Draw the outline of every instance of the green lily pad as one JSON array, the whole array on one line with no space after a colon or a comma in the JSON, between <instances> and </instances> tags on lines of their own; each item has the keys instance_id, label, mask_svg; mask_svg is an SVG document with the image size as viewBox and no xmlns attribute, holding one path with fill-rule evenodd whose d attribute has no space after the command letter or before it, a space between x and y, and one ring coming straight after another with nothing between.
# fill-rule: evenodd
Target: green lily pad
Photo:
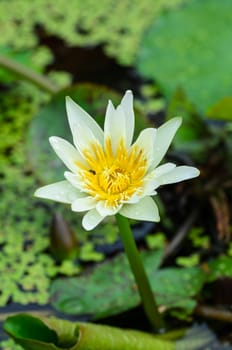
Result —
<instances>
[{"instance_id":1,"label":"green lily pad","mask_svg":"<svg viewBox=\"0 0 232 350\"><path fill-rule=\"evenodd\" d=\"M58 136L64 138L72 143L71 132L69 128L65 108L65 96L69 96L91 115L98 122L101 127L103 127L106 108L109 98L116 105L120 103L122 97L123 96L114 91L102 86L84 83L63 90L53 96L49 103L35 116L30 126L27 145L28 155L32 166L39 179L45 184L56 181L62 180L65 168L62 163L55 154L50 145L48 140L50 136ZM137 136L140 130L144 129L149 124L142 112L139 108L135 108L136 116L135 136Z\"/></svg>"},{"instance_id":2,"label":"green lily pad","mask_svg":"<svg viewBox=\"0 0 232 350\"><path fill-rule=\"evenodd\" d=\"M169 100L177 87L181 87L200 112L204 112L222 98L226 96L231 96L232 90L232 51L228 49L231 41L232 3L230 0L217 1L218 0L191 0L171 11L164 12L154 23L147 32L143 39L138 58L137 67L142 74L150 79L155 79Z\"/></svg>"},{"instance_id":3,"label":"green lily pad","mask_svg":"<svg viewBox=\"0 0 232 350\"><path fill-rule=\"evenodd\" d=\"M93 319L98 319L125 311L140 304L140 299L136 285L127 260L124 255L119 255L110 261L98 266L87 274L75 278L63 279L59 279L53 282L51 289L51 298L53 302L53 306L60 311L65 313L79 315L88 315ZM143 252L141 255L153 290L159 305L162 305L165 309L178 308L186 309L188 314L191 312L195 305L194 296L200 291L205 279L204 273L198 267L186 268L168 268L157 270L162 258L162 249L155 252Z\"/></svg>"}]
</instances>

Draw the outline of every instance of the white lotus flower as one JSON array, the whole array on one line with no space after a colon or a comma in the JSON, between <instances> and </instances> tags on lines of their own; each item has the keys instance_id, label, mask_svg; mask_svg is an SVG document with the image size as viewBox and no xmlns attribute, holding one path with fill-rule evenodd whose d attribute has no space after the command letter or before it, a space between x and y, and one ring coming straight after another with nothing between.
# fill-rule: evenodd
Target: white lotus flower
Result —
<instances>
[{"instance_id":1,"label":"white lotus flower","mask_svg":"<svg viewBox=\"0 0 232 350\"><path fill-rule=\"evenodd\" d=\"M149 128L142 130L135 143L132 143L134 128L133 96L131 91L127 91L124 96L119 106L115 109L111 101L108 102L104 126L104 132L90 115L68 97L66 101L67 113L75 147L62 138L53 136L49 140L54 150L70 171L64 173L66 180L42 187L35 192L35 196L71 204L71 209L76 212L82 212L87 211L83 218L82 224L86 230L90 230L97 226L105 217L119 213L126 217L134 219L158 222L160 219L157 205L151 197L156 194L156 190L159 186L193 178L199 175L199 170L189 166L177 166L171 162L159 165L181 123L181 118L173 118L157 129Z\"/></svg>"}]
</instances>

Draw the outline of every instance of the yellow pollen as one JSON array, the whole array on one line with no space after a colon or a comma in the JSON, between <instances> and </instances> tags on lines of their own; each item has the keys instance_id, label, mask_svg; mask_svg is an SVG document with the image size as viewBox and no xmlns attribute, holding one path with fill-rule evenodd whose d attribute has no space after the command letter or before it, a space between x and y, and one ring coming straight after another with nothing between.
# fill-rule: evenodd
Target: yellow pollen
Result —
<instances>
[{"instance_id":1,"label":"yellow pollen","mask_svg":"<svg viewBox=\"0 0 232 350\"><path fill-rule=\"evenodd\" d=\"M111 140L108 138L105 142L104 148L98 143L92 144L89 149L84 150L83 154L87 165L84 166L78 162L77 164L80 170L79 173L83 182L83 190L100 201L103 200L106 206L115 208L122 203L128 200L135 194L140 192L143 185L143 180L147 170L147 161L143 149L140 149L136 144L127 149L123 140L120 141L115 154L112 149Z\"/></svg>"},{"instance_id":2,"label":"yellow pollen","mask_svg":"<svg viewBox=\"0 0 232 350\"><path fill-rule=\"evenodd\" d=\"M120 193L127 189L130 184L130 177L124 169L117 168L116 169L114 165L110 168L104 169L100 175L99 173L99 183L101 186L107 193L112 194Z\"/></svg>"}]
</instances>

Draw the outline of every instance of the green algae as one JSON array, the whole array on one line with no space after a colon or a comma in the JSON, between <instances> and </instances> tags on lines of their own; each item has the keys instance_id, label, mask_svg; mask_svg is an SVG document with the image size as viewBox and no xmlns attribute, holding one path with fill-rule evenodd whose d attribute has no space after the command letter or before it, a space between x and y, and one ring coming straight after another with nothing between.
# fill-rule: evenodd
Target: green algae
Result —
<instances>
[{"instance_id":1,"label":"green algae","mask_svg":"<svg viewBox=\"0 0 232 350\"><path fill-rule=\"evenodd\" d=\"M52 53L42 45L36 52L32 49L39 45L37 34L39 30L44 39L54 36L62 40L68 46L75 46L86 47L95 46L100 44L104 45L105 52L110 56L116 58L121 64L130 65L134 62L136 56L144 33L151 23L159 16L162 11L175 7L187 0L147 0L143 1L135 0L132 5L130 0L125 0L116 2L112 0L105 0L99 3L93 0L83 1L70 0L68 4L65 0L57 0L54 4L54 0L36 0L32 2L28 0L11 0L11 2L0 2L0 24L1 32L4 32L0 39L0 47L10 47L14 51L18 51L31 50L31 62L36 62L39 67L43 67L49 64L52 59Z\"/></svg>"}]
</instances>

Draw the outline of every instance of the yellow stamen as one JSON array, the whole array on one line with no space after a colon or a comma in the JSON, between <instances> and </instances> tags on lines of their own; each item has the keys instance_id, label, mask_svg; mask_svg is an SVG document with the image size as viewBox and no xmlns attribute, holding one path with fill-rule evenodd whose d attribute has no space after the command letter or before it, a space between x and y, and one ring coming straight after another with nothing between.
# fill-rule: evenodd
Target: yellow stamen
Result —
<instances>
[{"instance_id":1,"label":"yellow stamen","mask_svg":"<svg viewBox=\"0 0 232 350\"><path fill-rule=\"evenodd\" d=\"M106 138L104 149L99 143L91 144L90 148L83 151L83 155L86 161L87 165L77 164L80 170L79 173L83 182L83 190L96 198L100 201L103 200L106 206L114 208L131 198L135 194L139 194L143 185L143 180L147 170L147 161L143 149L138 148L138 145L133 145L128 151L123 140L119 142L115 155L113 151L110 138Z\"/></svg>"}]
</instances>

